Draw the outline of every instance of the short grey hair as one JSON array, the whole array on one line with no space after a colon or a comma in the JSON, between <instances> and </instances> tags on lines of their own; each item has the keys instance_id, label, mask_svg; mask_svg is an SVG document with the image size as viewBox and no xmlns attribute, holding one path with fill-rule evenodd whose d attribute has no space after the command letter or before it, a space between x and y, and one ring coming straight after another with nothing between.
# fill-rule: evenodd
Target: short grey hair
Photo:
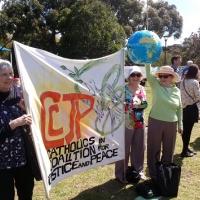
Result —
<instances>
[{"instance_id":1,"label":"short grey hair","mask_svg":"<svg viewBox=\"0 0 200 200\"><path fill-rule=\"evenodd\" d=\"M0 70L6 67L12 68L13 70L11 62L7 60L1 59L0 60Z\"/></svg>"}]
</instances>

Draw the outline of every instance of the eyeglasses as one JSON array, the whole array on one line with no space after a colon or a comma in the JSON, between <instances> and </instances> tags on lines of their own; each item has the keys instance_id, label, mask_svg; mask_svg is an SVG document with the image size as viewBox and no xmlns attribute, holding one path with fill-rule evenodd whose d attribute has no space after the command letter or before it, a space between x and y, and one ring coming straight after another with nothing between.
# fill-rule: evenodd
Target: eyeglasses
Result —
<instances>
[{"instance_id":1,"label":"eyeglasses","mask_svg":"<svg viewBox=\"0 0 200 200\"><path fill-rule=\"evenodd\" d=\"M161 78L167 79L168 77L172 77L172 75L168 74L170 75L158 75L158 78L162 79Z\"/></svg>"},{"instance_id":2,"label":"eyeglasses","mask_svg":"<svg viewBox=\"0 0 200 200\"><path fill-rule=\"evenodd\" d=\"M129 76L132 77L136 77L134 76L140 77L143 75L139 73L133 73Z\"/></svg>"}]
</instances>

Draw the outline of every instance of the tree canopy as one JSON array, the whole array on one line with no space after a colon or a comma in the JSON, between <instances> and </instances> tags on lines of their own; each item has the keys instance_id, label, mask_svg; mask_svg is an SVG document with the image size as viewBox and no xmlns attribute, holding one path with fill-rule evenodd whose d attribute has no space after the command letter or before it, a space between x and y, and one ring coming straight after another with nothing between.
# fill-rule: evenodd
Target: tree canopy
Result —
<instances>
[{"instance_id":1,"label":"tree canopy","mask_svg":"<svg viewBox=\"0 0 200 200\"><path fill-rule=\"evenodd\" d=\"M123 28L119 24L111 9L99 1L93 0L86 1L79 1L71 7L71 11L65 21L62 21L63 25L67 24L67 32L65 28L61 29L61 36L62 34L61 43L61 50L64 55L64 51L68 51L66 53L69 57L76 58L80 57L81 54L84 57L97 57L108 54L112 53L123 47L124 43L126 37Z\"/></svg>"},{"instance_id":2,"label":"tree canopy","mask_svg":"<svg viewBox=\"0 0 200 200\"><path fill-rule=\"evenodd\" d=\"M44 49L51 52L56 53L62 56L72 58L82 58L86 57L91 58L98 57L110 54L123 47L125 39L129 37L132 32L146 28L148 20L148 29L156 32L161 37L167 32L169 37L173 35L176 39L181 35L182 27L182 18L174 5L170 5L165 1L161 0L157 2L149 0L148 11L148 19L147 21L146 7L143 1L139 0L53 0L4 0L4 4L0 13L0 39L6 43L7 35L12 35L13 39L31 46Z\"/></svg>"},{"instance_id":3,"label":"tree canopy","mask_svg":"<svg viewBox=\"0 0 200 200\"><path fill-rule=\"evenodd\" d=\"M161 0L155 2L151 0L148 0L148 7L143 1L137 0L102 0L106 3L111 6L115 13L118 18L119 23L122 24L125 29L130 31L128 32L133 32L142 29L149 28L147 29L156 32L161 38L167 32L168 36L174 36L175 38L179 38L182 32L182 28L183 20L175 5L170 5L167 1ZM148 23L148 28L147 26Z\"/></svg>"},{"instance_id":4,"label":"tree canopy","mask_svg":"<svg viewBox=\"0 0 200 200\"><path fill-rule=\"evenodd\" d=\"M1 13L0 36L5 39L7 33L13 34L13 39L26 44L53 52L61 55L67 57L75 58L103 56L114 52L123 47L124 43L125 35L123 28L119 24L116 17L109 7L100 1L95 0L73 1L58 1L50 0L38 1L40 0L26 1L20 0L16 1L7 1L4 5Z\"/></svg>"},{"instance_id":5,"label":"tree canopy","mask_svg":"<svg viewBox=\"0 0 200 200\"><path fill-rule=\"evenodd\" d=\"M194 60L192 61L200 66L200 53L199 55L200 49L200 27L197 33L193 33L189 36L191 37L185 38L185 39L182 45L182 54L184 59L182 60L186 63L187 60Z\"/></svg>"},{"instance_id":6,"label":"tree canopy","mask_svg":"<svg viewBox=\"0 0 200 200\"><path fill-rule=\"evenodd\" d=\"M181 36L182 30L183 21L182 17L177 10L175 5L171 5L166 1L162 1L162 0L154 2L155 1L149 0L148 18L149 26L149 30L153 30L161 37L163 37L166 33L167 31L167 36L170 37L170 36L174 36L175 39L179 38Z\"/></svg>"}]
</instances>

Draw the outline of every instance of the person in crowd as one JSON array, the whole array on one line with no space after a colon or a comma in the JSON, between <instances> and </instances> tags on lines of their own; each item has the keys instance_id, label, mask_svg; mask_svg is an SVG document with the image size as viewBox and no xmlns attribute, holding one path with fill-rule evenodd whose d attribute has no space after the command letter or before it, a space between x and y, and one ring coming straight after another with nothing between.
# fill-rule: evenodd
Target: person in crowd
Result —
<instances>
[{"instance_id":1,"label":"person in crowd","mask_svg":"<svg viewBox=\"0 0 200 200\"><path fill-rule=\"evenodd\" d=\"M188 60L186 66L184 66L181 77L181 80L184 78L189 68L193 63L193 61L192 60Z\"/></svg>"},{"instance_id":2,"label":"person in crowd","mask_svg":"<svg viewBox=\"0 0 200 200\"><path fill-rule=\"evenodd\" d=\"M189 144L192 130L195 122L198 122L199 115L198 104L199 100L200 102L200 90L198 78L199 73L199 69L197 65L196 64L192 64L188 69L187 73L185 74L185 78L182 80L180 85L181 95L183 107L183 132L182 136L183 146L181 154L182 157L192 157L195 153L189 148Z\"/></svg>"},{"instance_id":3,"label":"person in crowd","mask_svg":"<svg viewBox=\"0 0 200 200\"><path fill-rule=\"evenodd\" d=\"M169 66L162 66L156 71L154 75L152 74L150 65L146 65L146 75L152 91L152 107L149 116L147 138L147 163L150 177L154 180L156 179L156 162L161 160L166 163L170 163L173 161L173 157L175 145L177 129L178 124L178 131L182 134L182 110L181 97L180 90L176 87L175 83L179 82L180 78L173 68ZM162 157L161 154L161 146L162 148Z\"/></svg>"},{"instance_id":4,"label":"person in crowd","mask_svg":"<svg viewBox=\"0 0 200 200\"><path fill-rule=\"evenodd\" d=\"M130 158L131 166L140 174L142 179L146 179L143 173L144 158L145 144L145 132L144 125L143 110L147 107L146 94L143 86L140 85L141 80L142 78L142 74L141 70L138 66L134 66L128 71L127 80L128 81L125 87L125 117L126 115L125 122L125 159L120 161L116 162L115 167L115 173L116 179L123 183L127 183L125 176L126 172L128 168L129 156Z\"/></svg>"},{"instance_id":5,"label":"person in crowd","mask_svg":"<svg viewBox=\"0 0 200 200\"><path fill-rule=\"evenodd\" d=\"M19 105L22 96L18 96L19 92L16 91L17 87L13 84L13 80L14 76L12 66L10 62L2 59L0 61L0 199L5 200L14 200L15 192L15 187L16 189L19 200L31 200L34 186L34 176L29 165L27 161L27 152L26 152L24 135L28 134L30 132L29 127L32 123L32 119L30 115L26 114L22 108Z\"/></svg>"},{"instance_id":6,"label":"person in crowd","mask_svg":"<svg viewBox=\"0 0 200 200\"><path fill-rule=\"evenodd\" d=\"M181 70L182 72L181 62L182 64L182 57L180 55L176 55L172 57L171 60L171 66L174 70L174 72L178 73L180 75L181 72L182 74Z\"/></svg>"},{"instance_id":7,"label":"person in crowd","mask_svg":"<svg viewBox=\"0 0 200 200\"><path fill-rule=\"evenodd\" d=\"M188 60L187 62L187 66L192 66L190 65L194 64L192 60Z\"/></svg>"}]
</instances>

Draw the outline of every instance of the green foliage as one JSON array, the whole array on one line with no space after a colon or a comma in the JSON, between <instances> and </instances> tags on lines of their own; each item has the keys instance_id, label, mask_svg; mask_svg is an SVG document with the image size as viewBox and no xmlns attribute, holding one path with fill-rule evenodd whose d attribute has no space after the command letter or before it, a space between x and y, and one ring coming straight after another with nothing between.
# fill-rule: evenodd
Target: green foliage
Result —
<instances>
[{"instance_id":1,"label":"green foliage","mask_svg":"<svg viewBox=\"0 0 200 200\"><path fill-rule=\"evenodd\" d=\"M114 52L122 48L124 44L125 34L123 28L118 23L116 18L110 8L110 7L97 0L93 1L86 0L82 1L46 0L38 0L26 1L20 0L16 1L8 1L4 4L3 9L0 13L1 17L0 32L0 38L6 38L6 34L9 33L13 35L13 39L23 43L55 53L58 53L63 56L71 58L79 58L88 57L88 58L104 56ZM57 40L54 38L58 37Z\"/></svg>"},{"instance_id":2,"label":"green foliage","mask_svg":"<svg viewBox=\"0 0 200 200\"><path fill-rule=\"evenodd\" d=\"M144 5L142 2L143 1L133 0L101 0L103 1L107 4L110 5L114 12L115 12L119 22L125 29L130 29L131 27L131 32L137 31L142 24L143 27L144 23L142 14ZM130 34L130 30L127 34L128 37Z\"/></svg>"},{"instance_id":3,"label":"green foliage","mask_svg":"<svg viewBox=\"0 0 200 200\"><path fill-rule=\"evenodd\" d=\"M200 49L200 28L199 31L196 33L192 33L189 38L185 38L184 43L183 41L182 47L183 61L186 62L188 60L194 60L192 61L200 66L200 53L199 55Z\"/></svg>"},{"instance_id":4,"label":"green foliage","mask_svg":"<svg viewBox=\"0 0 200 200\"><path fill-rule=\"evenodd\" d=\"M176 38L179 38L182 32L182 25L183 21L182 18L177 10L175 5L171 5L166 1L162 0L156 1L148 0L148 17L147 14L147 6L145 5L146 1L132 0L101 0L103 1L112 7L117 17L120 24L122 24L128 36L130 35L130 27L132 30L132 32L143 29L147 28L147 16L148 18L148 30L151 30L157 33L161 37L167 32L171 37L172 35Z\"/></svg>"},{"instance_id":5,"label":"green foliage","mask_svg":"<svg viewBox=\"0 0 200 200\"><path fill-rule=\"evenodd\" d=\"M8 33L13 35L13 39L25 44L52 52L70 58L85 58L83 57L93 58L107 55L114 52L123 47L125 38L129 37L133 32L142 29L146 28L146 10L145 1L135 0L75 0L27 0L2 0L4 4L0 13L0 39L6 42ZM182 18L179 14L174 5L170 5L165 1L154 2L149 0L148 18L149 30L155 31L161 38L167 30L169 36L180 37L182 26Z\"/></svg>"},{"instance_id":6,"label":"green foliage","mask_svg":"<svg viewBox=\"0 0 200 200\"><path fill-rule=\"evenodd\" d=\"M110 8L105 5L99 1L95 0L86 0L84 1L78 1L71 7L71 11L67 19L63 23L67 25L67 28L61 30L61 34L62 34L60 51L61 55L72 58L85 58L83 57L91 58L103 56L107 55L116 51L123 47L124 42L125 38L125 34L123 29L118 23L116 18Z\"/></svg>"},{"instance_id":7,"label":"green foliage","mask_svg":"<svg viewBox=\"0 0 200 200\"><path fill-rule=\"evenodd\" d=\"M6 32L11 34L13 35L13 39L26 44L41 48L48 49L48 46L52 39L53 35L52 33L55 29L51 30L51 27L48 27L48 19L49 13L44 13L44 6L39 3L38 1L34 0L32 0L32 4L28 4L24 1L16 1L12 3L9 2L5 4L3 8L2 15L4 16L3 21L0 26L0 35L4 37Z\"/></svg>"},{"instance_id":8,"label":"green foliage","mask_svg":"<svg viewBox=\"0 0 200 200\"><path fill-rule=\"evenodd\" d=\"M169 37L170 36L174 36L174 38L179 38L182 32L183 19L182 18L177 10L175 5L171 5L166 1L160 0L155 2L151 0L149 0L148 18L149 26L149 30L155 31L160 37L164 37L163 36L167 31Z\"/></svg>"},{"instance_id":9,"label":"green foliage","mask_svg":"<svg viewBox=\"0 0 200 200\"><path fill-rule=\"evenodd\" d=\"M166 52L166 64L165 61L165 51L163 51L160 57L160 59L156 62L151 65L154 66L160 66L167 65L171 65L171 59L172 55L170 53Z\"/></svg>"}]
</instances>

